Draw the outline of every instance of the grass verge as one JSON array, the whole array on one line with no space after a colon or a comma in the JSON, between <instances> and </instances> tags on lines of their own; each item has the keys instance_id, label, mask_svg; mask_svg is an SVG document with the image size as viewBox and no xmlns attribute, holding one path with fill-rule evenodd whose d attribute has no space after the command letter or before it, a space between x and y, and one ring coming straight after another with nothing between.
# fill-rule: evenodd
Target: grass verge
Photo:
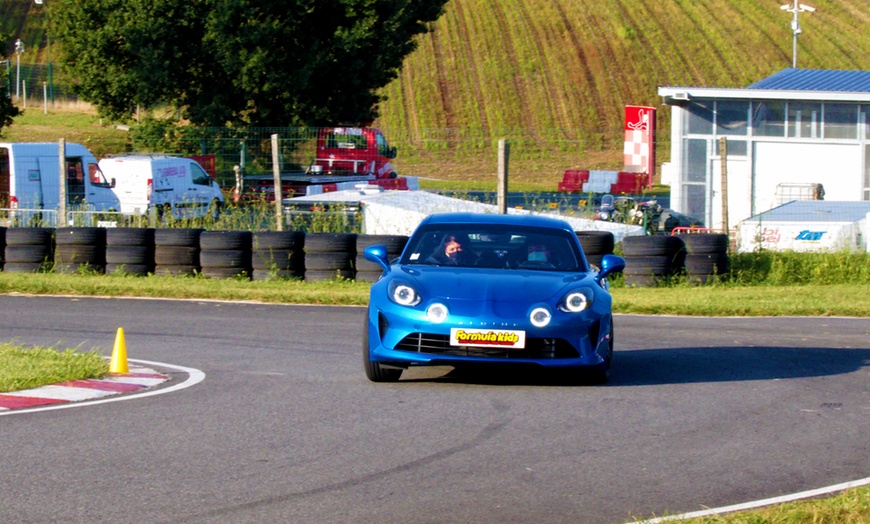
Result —
<instances>
[{"instance_id":1,"label":"grass verge","mask_svg":"<svg viewBox=\"0 0 870 524\"><path fill-rule=\"evenodd\" d=\"M831 497L791 502L758 509L730 514L701 517L676 521L685 524L865 524L870 522L870 487L864 486L843 491Z\"/></svg>"},{"instance_id":2,"label":"grass verge","mask_svg":"<svg viewBox=\"0 0 870 524\"><path fill-rule=\"evenodd\" d=\"M294 304L341 305L367 305L370 283L353 281L304 282L297 280L250 281L245 279L210 279L198 277L141 277L110 275L70 274L21 274L0 272L0 293L119 297L140 297L186 299L206 299ZM719 285L640 288L613 287L614 312L619 313L707 316L837 316L870 317L870 284L841 284L776 286L720 284Z\"/></svg>"},{"instance_id":3,"label":"grass verge","mask_svg":"<svg viewBox=\"0 0 870 524\"><path fill-rule=\"evenodd\" d=\"M33 388L48 384L58 383L73 380L104 377L109 369L109 362L95 351L81 352L71 349L60 351L54 348L44 347L26 347L9 343L0 343L0 393Z\"/></svg>"}]
</instances>

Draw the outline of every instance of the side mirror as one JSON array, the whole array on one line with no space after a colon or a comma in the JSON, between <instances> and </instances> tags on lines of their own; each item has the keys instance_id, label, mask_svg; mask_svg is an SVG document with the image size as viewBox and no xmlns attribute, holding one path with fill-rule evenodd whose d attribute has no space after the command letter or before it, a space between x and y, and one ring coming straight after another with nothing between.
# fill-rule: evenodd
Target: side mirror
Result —
<instances>
[{"instance_id":1,"label":"side mirror","mask_svg":"<svg viewBox=\"0 0 870 524\"><path fill-rule=\"evenodd\" d=\"M116 179L114 178L113 177L110 181L110 188L115 188L116 186Z\"/></svg>"},{"instance_id":2,"label":"side mirror","mask_svg":"<svg viewBox=\"0 0 870 524\"><path fill-rule=\"evenodd\" d=\"M364 249L364 258L369 261L378 264L386 272L388 272L390 268L388 257L387 249L385 245L373 245Z\"/></svg>"},{"instance_id":3,"label":"side mirror","mask_svg":"<svg viewBox=\"0 0 870 524\"><path fill-rule=\"evenodd\" d=\"M613 273L618 273L623 271L625 267L625 260L621 257L611 254L607 254L602 257L601 264L601 268L595 280L600 280Z\"/></svg>"},{"instance_id":4,"label":"side mirror","mask_svg":"<svg viewBox=\"0 0 870 524\"><path fill-rule=\"evenodd\" d=\"M397 154L397 150L395 146L390 148L389 148L384 156L391 159L396 158Z\"/></svg>"}]
</instances>

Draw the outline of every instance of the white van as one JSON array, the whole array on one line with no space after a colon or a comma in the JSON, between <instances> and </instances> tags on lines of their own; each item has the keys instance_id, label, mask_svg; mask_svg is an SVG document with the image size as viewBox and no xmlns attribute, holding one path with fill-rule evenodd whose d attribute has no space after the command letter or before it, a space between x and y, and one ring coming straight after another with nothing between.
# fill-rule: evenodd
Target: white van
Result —
<instances>
[{"instance_id":1,"label":"white van","mask_svg":"<svg viewBox=\"0 0 870 524\"><path fill-rule=\"evenodd\" d=\"M0 143L0 210L53 210L59 207L60 184L59 143ZM70 143L65 146L67 207L71 209L102 212L119 210L119 201L112 190L112 181L103 175L93 154L83 145Z\"/></svg>"},{"instance_id":2,"label":"white van","mask_svg":"<svg viewBox=\"0 0 870 524\"><path fill-rule=\"evenodd\" d=\"M120 211L124 214L147 214L152 207L161 212L170 210L175 218L194 217L203 217L210 213L216 218L224 201L224 197L218 185L198 163L190 158L146 155L110 156L99 161L101 171L115 181L113 190L120 203Z\"/></svg>"}]
</instances>

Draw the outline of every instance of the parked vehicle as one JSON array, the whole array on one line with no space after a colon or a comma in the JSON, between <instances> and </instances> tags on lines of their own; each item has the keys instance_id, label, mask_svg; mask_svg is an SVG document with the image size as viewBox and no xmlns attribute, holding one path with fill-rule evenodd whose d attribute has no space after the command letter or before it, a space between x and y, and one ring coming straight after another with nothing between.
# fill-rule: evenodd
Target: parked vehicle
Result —
<instances>
[{"instance_id":1,"label":"parked vehicle","mask_svg":"<svg viewBox=\"0 0 870 524\"><path fill-rule=\"evenodd\" d=\"M60 189L59 143L0 143L0 209L13 210L55 210L59 207ZM70 143L65 145L66 203L69 208L92 211L118 211L119 201L112 189L116 181L105 176L92 153L84 145Z\"/></svg>"},{"instance_id":2,"label":"parked vehicle","mask_svg":"<svg viewBox=\"0 0 870 524\"><path fill-rule=\"evenodd\" d=\"M396 189L400 190L419 189L415 177L398 177L392 162L397 154L396 148L389 145L380 129L367 127L345 126L321 128L317 134L316 145L313 157L306 167L296 172L281 172L282 198L311 195L340 190L352 189L362 183L377 185L385 189ZM274 174L244 176L240 181L244 187L236 189L236 194L243 198L263 198L274 201Z\"/></svg>"},{"instance_id":3,"label":"parked vehicle","mask_svg":"<svg viewBox=\"0 0 870 524\"><path fill-rule=\"evenodd\" d=\"M613 352L614 331L607 275L623 270L624 259L608 253L602 257L600 271L589 266L576 235L568 223L545 216L451 213L432 215L422 221L408 241L400 259L390 262L385 246L370 246L364 250L364 257L384 269L382 277L372 285L362 344L364 369L369 380L377 382L396 381L407 367L422 365L474 366L491 365L496 373L500 366L533 366L576 373L588 372L595 381L604 382L609 376Z\"/></svg>"},{"instance_id":4,"label":"parked vehicle","mask_svg":"<svg viewBox=\"0 0 870 524\"><path fill-rule=\"evenodd\" d=\"M224 196L216 183L200 164L191 158L148 155L127 155L107 157L99 161L99 165L103 172L114 179L113 191L119 201L121 213L131 215L148 214L152 208L161 213L170 211L175 218L194 217L202 217L211 214L216 218L224 201Z\"/></svg>"}]
</instances>

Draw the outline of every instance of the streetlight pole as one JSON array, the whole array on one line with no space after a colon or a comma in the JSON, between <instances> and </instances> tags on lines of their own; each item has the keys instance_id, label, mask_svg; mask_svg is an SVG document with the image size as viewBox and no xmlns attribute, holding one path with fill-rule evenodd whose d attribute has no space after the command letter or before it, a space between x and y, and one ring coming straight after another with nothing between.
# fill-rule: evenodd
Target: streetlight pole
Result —
<instances>
[{"instance_id":1,"label":"streetlight pole","mask_svg":"<svg viewBox=\"0 0 870 524\"><path fill-rule=\"evenodd\" d=\"M15 43L15 52L17 56L16 75L16 98L20 98L20 57L24 50L24 43L18 38Z\"/></svg>"},{"instance_id":2,"label":"streetlight pole","mask_svg":"<svg viewBox=\"0 0 870 524\"><path fill-rule=\"evenodd\" d=\"M793 18L791 23L791 27L793 32L793 56L792 67L797 69L797 37L802 32L799 24L798 15L801 12L814 12L815 8L803 4L799 4L798 0L794 0L793 5L787 4L781 6L782 10L793 13Z\"/></svg>"}]
</instances>

